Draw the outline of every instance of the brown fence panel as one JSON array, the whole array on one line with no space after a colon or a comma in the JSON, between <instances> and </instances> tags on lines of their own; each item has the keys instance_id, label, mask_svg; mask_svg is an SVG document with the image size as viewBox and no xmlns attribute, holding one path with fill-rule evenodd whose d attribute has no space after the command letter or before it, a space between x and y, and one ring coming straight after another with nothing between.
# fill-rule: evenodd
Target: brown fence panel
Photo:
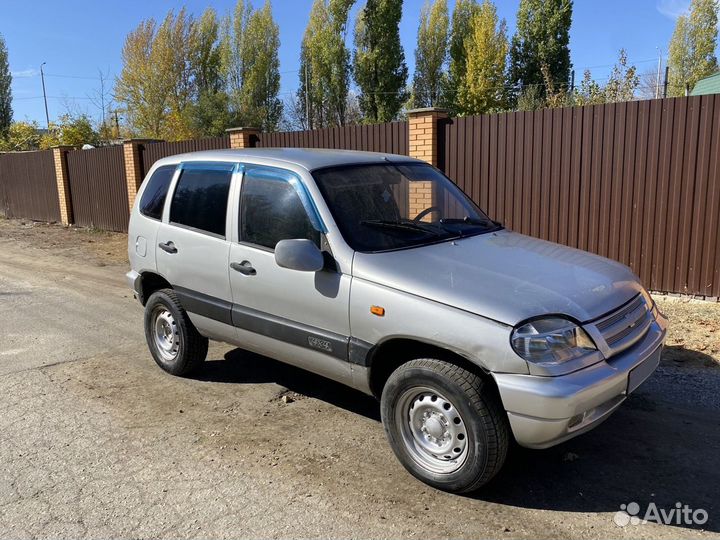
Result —
<instances>
[{"instance_id":1,"label":"brown fence panel","mask_svg":"<svg viewBox=\"0 0 720 540\"><path fill-rule=\"evenodd\" d=\"M7 217L25 218L42 221L60 221L60 214L55 169L52 149L47 151L0 154L0 212Z\"/></svg>"},{"instance_id":2,"label":"brown fence panel","mask_svg":"<svg viewBox=\"0 0 720 540\"><path fill-rule=\"evenodd\" d=\"M169 142L147 143L142 145L141 151L143 175L146 175L154 163L158 160L162 158L178 154L207 150L230 149L230 139L228 135L225 136L183 141Z\"/></svg>"},{"instance_id":3,"label":"brown fence panel","mask_svg":"<svg viewBox=\"0 0 720 540\"><path fill-rule=\"evenodd\" d=\"M720 297L720 95L713 95L538 111L474 116L445 120L440 131L440 167L474 200L509 227L520 232L594 252L629 265L651 290Z\"/></svg>"},{"instance_id":4,"label":"brown fence panel","mask_svg":"<svg viewBox=\"0 0 720 540\"><path fill-rule=\"evenodd\" d=\"M94 227L121 232L127 232L129 215L126 176L123 149L122 145L113 147L84 150L75 150L67 153L68 178L72 203L74 223L81 226Z\"/></svg>"},{"instance_id":5,"label":"brown fence panel","mask_svg":"<svg viewBox=\"0 0 720 540\"><path fill-rule=\"evenodd\" d=\"M289 132L260 133L258 147L286 147L309 148L322 148L356 150L408 155L408 122L389 122L381 124L344 126L314 130Z\"/></svg>"}]
</instances>

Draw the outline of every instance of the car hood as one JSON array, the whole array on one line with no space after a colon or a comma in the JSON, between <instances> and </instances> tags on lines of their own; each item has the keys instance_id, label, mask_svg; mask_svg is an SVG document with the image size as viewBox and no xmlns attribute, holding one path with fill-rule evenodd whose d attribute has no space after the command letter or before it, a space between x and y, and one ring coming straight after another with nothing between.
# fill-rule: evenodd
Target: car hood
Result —
<instances>
[{"instance_id":1,"label":"car hood","mask_svg":"<svg viewBox=\"0 0 720 540\"><path fill-rule=\"evenodd\" d=\"M642 290L639 280L626 266L597 255L505 230L411 249L372 254L357 252L353 262L353 276L468 311L512 326L528 318L548 314L562 314L584 322L605 314L632 298Z\"/></svg>"}]
</instances>

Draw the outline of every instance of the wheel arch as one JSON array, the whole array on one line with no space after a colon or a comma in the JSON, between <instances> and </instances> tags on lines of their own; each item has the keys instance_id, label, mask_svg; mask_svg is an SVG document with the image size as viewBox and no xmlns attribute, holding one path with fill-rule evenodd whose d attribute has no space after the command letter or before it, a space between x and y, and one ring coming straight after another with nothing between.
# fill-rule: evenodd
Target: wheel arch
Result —
<instances>
[{"instance_id":1,"label":"wheel arch","mask_svg":"<svg viewBox=\"0 0 720 540\"><path fill-rule=\"evenodd\" d=\"M139 300L143 306L147 303L148 298L156 291L164 288L173 289L172 285L161 274L151 271L140 272L141 280L141 292Z\"/></svg>"},{"instance_id":2,"label":"wheel arch","mask_svg":"<svg viewBox=\"0 0 720 540\"><path fill-rule=\"evenodd\" d=\"M458 352L439 345L416 338L397 337L384 340L373 347L368 354L368 381L370 390L375 397L380 398L385 384L392 373L402 365L412 360L420 358L433 358L446 361L468 370L488 380L495 388L495 381L483 366Z\"/></svg>"}]
</instances>

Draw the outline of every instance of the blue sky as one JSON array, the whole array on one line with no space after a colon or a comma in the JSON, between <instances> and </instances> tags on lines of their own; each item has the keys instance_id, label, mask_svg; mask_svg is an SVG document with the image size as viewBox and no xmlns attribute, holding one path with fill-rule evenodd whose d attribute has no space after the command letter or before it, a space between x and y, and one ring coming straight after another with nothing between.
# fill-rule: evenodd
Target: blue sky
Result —
<instances>
[{"instance_id":1,"label":"blue sky","mask_svg":"<svg viewBox=\"0 0 720 540\"><path fill-rule=\"evenodd\" d=\"M180 9L183 5L198 16L207 6L213 6L221 15L229 12L234 4L234 0L125 0L118 2L87 0L3 0L0 32L7 42L13 79L14 115L16 120L37 120L42 127L45 122L39 66L44 61L51 121L67 110L99 117L100 112L91 99L99 90L98 69L114 77L121 69L121 50L125 35L143 19L151 17L162 19L169 9ZM583 70L589 67L598 80L606 78L620 48L626 48L630 61L636 64L640 73L656 67L659 46L664 55L674 27L675 18L687 8L690 0L575 0L570 46L577 80L581 79ZM297 87L300 42L313 0L273 0L273 11L280 28L281 48L282 93L294 91ZM405 0L400 28L401 38L410 72L414 65L414 47L420 11L425 0ZM507 20L510 36L514 31L519 0L495 0L500 16ZM358 0L350 16L352 22L364 0ZM264 0L252 0L256 6ZM455 0L448 0L452 8Z\"/></svg>"}]
</instances>

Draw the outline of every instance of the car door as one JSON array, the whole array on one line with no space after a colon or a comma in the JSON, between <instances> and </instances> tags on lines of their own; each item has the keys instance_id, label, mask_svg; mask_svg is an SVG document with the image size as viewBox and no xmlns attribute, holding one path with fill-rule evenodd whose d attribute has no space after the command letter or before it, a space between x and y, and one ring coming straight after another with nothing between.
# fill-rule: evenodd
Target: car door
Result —
<instances>
[{"instance_id":1,"label":"car door","mask_svg":"<svg viewBox=\"0 0 720 540\"><path fill-rule=\"evenodd\" d=\"M233 301L233 324L237 327L239 342L247 347L334 379L349 383L352 369L347 361L350 330L348 312L350 277L334 269L331 256L326 253L327 268L318 272L303 272L280 267L274 259L274 246L281 240L302 238L309 239L329 251L323 236L324 227L312 201L300 178L295 173L282 169L246 164L242 179L236 224L237 241L232 242L230 250L230 279Z\"/></svg>"},{"instance_id":2,"label":"car door","mask_svg":"<svg viewBox=\"0 0 720 540\"><path fill-rule=\"evenodd\" d=\"M233 341L236 333L231 323L231 296L228 267L230 243L227 238L228 222L228 204L235 165L231 163L210 162L206 163L182 163L174 188L169 208L157 235L157 264L159 273L169 281L196 327L203 334L216 339Z\"/></svg>"}]
</instances>

